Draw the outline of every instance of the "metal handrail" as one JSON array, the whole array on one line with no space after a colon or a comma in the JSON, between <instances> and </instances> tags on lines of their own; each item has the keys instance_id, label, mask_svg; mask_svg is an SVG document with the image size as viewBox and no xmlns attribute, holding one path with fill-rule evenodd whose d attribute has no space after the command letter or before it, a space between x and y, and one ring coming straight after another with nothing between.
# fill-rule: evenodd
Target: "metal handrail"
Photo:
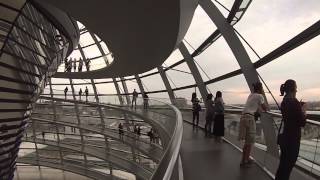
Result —
<instances>
[{"instance_id":1,"label":"metal handrail","mask_svg":"<svg viewBox=\"0 0 320 180\"><path fill-rule=\"evenodd\" d=\"M174 167L175 169L175 164L179 162L176 160L178 160L181 142L182 142L183 126L183 122L182 115L178 108L174 106L164 102L151 98L149 98L149 100L158 102L172 109L174 112L176 116L176 125L172 135L167 145L163 155L161 159L160 163L157 168L153 174L151 178L155 180L160 179L169 180L171 177ZM147 119L144 116L139 114L140 113L130 111L126 109L121 108L121 107L108 104L100 103L100 104L89 102L86 103L82 101L67 100L58 98L53 98L44 96L40 96L40 99L52 100L59 101L63 101L72 103L76 102L79 103L83 103L89 105L102 105L112 109L114 109L126 112L134 115L142 119Z\"/></svg>"},{"instance_id":2,"label":"metal handrail","mask_svg":"<svg viewBox=\"0 0 320 180\"><path fill-rule=\"evenodd\" d=\"M163 158L162 158L158 167L151 179L158 180L158 179L169 180L171 177L174 167L177 162L181 145L183 132L183 122L182 115L179 109L176 107L170 104L151 98L148 99L156 101L167 105L173 109L176 115L176 127L174 131L174 133L171 139L167 149L165 151Z\"/></svg>"}]
</instances>

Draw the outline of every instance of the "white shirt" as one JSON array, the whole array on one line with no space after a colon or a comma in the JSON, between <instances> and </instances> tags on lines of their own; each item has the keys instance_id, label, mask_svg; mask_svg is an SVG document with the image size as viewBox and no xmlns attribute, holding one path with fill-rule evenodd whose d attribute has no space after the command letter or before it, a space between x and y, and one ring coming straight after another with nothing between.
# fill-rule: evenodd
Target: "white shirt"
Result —
<instances>
[{"instance_id":1,"label":"white shirt","mask_svg":"<svg viewBox=\"0 0 320 180\"><path fill-rule=\"evenodd\" d=\"M259 108L262 105L260 104L264 104L264 98L262 94L254 93L252 93L249 95L244 108L243 110L243 114L245 113L249 113L253 115Z\"/></svg>"}]
</instances>

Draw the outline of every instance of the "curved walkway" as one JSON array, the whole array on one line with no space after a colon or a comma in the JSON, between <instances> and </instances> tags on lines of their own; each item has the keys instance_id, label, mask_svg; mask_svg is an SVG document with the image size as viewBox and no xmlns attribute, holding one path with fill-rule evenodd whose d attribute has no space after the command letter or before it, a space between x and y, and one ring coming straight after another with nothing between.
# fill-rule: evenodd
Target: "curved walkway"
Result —
<instances>
[{"instance_id":1,"label":"curved walkway","mask_svg":"<svg viewBox=\"0 0 320 180\"><path fill-rule=\"evenodd\" d=\"M64 143L60 143L53 141L40 139L36 138L37 139L29 138L25 138L25 142L35 142L39 144L43 144L53 146L60 147L72 150L78 152L82 152L98 158L109 162L119 167L123 168L132 173L134 173L139 177L143 178L144 179L149 179L150 176L151 178L152 173L152 169L147 169L132 161L127 160L123 158L119 157L114 154L107 153L107 152L100 149L101 148L96 148L87 146L83 146L83 150L80 146L76 146Z\"/></svg>"},{"instance_id":2,"label":"curved walkway","mask_svg":"<svg viewBox=\"0 0 320 180\"><path fill-rule=\"evenodd\" d=\"M214 138L206 138L202 129L194 130L190 124L184 122L184 130L183 134L182 147L180 151L182 160L184 176L184 180L223 180L221 179L230 180L271 180L271 178L259 167L255 164L252 164L252 166L247 168L240 168L239 163L241 159L241 153L231 145L225 142L219 143L215 142Z\"/></svg>"},{"instance_id":3,"label":"curved walkway","mask_svg":"<svg viewBox=\"0 0 320 180\"><path fill-rule=\"evenodd\" d=\"M37 118L33 118L31 119L37 121L41 122L54 123L58 125L68 126L81 129L99 134L106 136L118 141L122 142L127 145L135 148L152 159L153 160L157 162L159 162L161 158L163 153L163 149L159 146L155 144L142 141L140 138L138 141L136 137L127 136L126 134L123 138L119 137L118 131L115 130L113 131L109 129L101 127L90 126L83 124L85 125L79 125L71 123L56 121L45 119Z\"/></svg>"}]
</instances>

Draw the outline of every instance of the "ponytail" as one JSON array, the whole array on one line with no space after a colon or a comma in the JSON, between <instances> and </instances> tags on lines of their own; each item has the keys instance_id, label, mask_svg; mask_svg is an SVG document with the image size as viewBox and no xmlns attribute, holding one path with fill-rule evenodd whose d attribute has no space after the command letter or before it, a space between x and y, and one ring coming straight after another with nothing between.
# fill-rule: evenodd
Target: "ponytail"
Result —
<instances>
[{"instance_id":1,"label":"ponytail","mask_svg":"<svg viewBox=\"0 0 320 180\"><path fill-rule=\"evenodd\" d=\"M296 91L296 82L294 80L290 79L289 79L287 80L286 81L286 82L280 86L280 96L284 96L284 94L288 94L288 93Z\"/></svg>"},{"instance_id":2,"label":"ponytail","mask_svg":"<svg viewBox=\"0 0 320 180\"><path fill-rule=\"evenodd\" d=\"M280 89L280 96L284 96L285 90L285 84L281 84Z\"/></svg>"}]
</instances>

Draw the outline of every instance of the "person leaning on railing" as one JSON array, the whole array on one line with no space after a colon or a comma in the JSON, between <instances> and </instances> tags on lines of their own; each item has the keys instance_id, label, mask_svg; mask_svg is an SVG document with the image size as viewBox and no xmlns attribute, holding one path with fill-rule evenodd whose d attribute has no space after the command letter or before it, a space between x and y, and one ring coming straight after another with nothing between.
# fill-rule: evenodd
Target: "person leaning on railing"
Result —
<instances>
[{"instance_id":1,"label":"person leaning on railing","mask_svg":"<svg viewBox=\"0 0 320 180\"><path fill-rule=\"evenodd\" d=\"M251 150L255 142L256 130L255 115L254 117L255 112L260 111L265 111L267 110L267 106L265 104L264 96L262 95L263 93L263 88L261 83L259 82L253 84L253 88L254 92L249 95L248 97L240 119L239 136L239 140L244 140L243 150L242 155L242 159L240 163L241 167L249 165L253 162L250 158Z\"/></svg>"},{"instance_id":2,"label":"person leaning on railing","mask_svg":"<svg viewBox=\"0 0 320 180\"><path fill-rule=\"evenodd\" d=\"M301 137L301 127L305 126L306 122L306 106L304 102L299 102L296 97L297 87L295 80L288 79L285 83L281 85L280 91L282 96L284 95L283 102L282 100L281 106L282 120L284 124L282 133L278 135L278 142L280 146L281 151L280 160L279 166L276 175L275 180L289 180L290 174L299 154L300 143Z\"/></svg>"}]
</instances>

